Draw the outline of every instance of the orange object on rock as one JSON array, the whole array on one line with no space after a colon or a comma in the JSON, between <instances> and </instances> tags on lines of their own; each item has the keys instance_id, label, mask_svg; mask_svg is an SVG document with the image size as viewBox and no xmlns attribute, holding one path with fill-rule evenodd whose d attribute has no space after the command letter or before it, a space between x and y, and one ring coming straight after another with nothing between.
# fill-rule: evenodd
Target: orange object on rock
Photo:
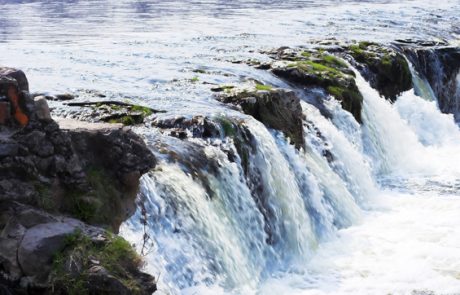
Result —
<instances>
[{"instance_id":1,"label":"orange object on rock","mask_svg":"<svg viewBox=\"0 0 460 295\"><path fill-rule=\"evenodd\" d=\"M20 107L19 102L19 95L16 87L12 85L8 87L8 97L11 103L13 111L13 115L16 121L23 127L27 125L29 121L29 119L25 113L24 115L24 113Z\"/></svg>"}]
</instances>

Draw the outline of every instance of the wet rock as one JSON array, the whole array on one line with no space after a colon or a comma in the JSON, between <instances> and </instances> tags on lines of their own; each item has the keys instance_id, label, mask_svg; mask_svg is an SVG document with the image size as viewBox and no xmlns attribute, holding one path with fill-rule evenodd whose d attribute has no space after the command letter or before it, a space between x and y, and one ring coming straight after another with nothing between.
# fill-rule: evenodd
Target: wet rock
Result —
<instances>
[{"instance_id":1,"label":"wet rock","mask_svg":"<svg viewBox=\"0 0 460 295\"><path fill-rule=\"evenodd\" d=\"M164 112L165 111L156 110L152 108L128 103L117 101L99 101L95 102L74 102L66 103L67 106L74 107L79 107L70 111L66 111L58 115L68 118L72 118L84 121L94 122L120 123L126 126L143 124L151 114Z\"/></svg>"},{"instance_id":2,"label":"wet rock","mask_svg":"<svg viewBox=\"0 0 460 295\"><path fill-rule=\"evenodd\" d=\"M67 93L63 94L59 94L55 95L55 100L62 101L66 101L75 99L75 96L71 94Z\"/></svg>"},{"instance_id":3,"label":"wet rock","mask_svg":"<svg viewBox=\"0 0 460 295\"><path fill-rule=\"evenodd\" d=\"M8 138L3 138L3 140L0 136L0 158L5 157L12 157L17 155L19 150L19 144L15 141Z\"/></svg>"},{"instance_id":4,"label":"wet rock","mask_svg":"<svg viewBox=\"0 0 460 295\"><path fill-rule=\"evenodd\" d=\"M286 54L286 50L278 51L277 55L283 59L272 64L272 72L276 75L292 84L309 89L317 87L324 89L325 92L333 96L341 102L343 108L351 113L359 123L361 120L361 116L362 102L363 98L356 85L353 71L349 69L346 63L334 56L321 50L314 50L294 51L291 48ZM289 61L285 61L287 57Z\"/></svg>"},{"instance_id":5,"label":"wet rock","mask_svg":"<svg viewBox=\"0 0 460 295\"><path fill-rule=\"evenodd\" d=\"M286 136L290 138L293 144L298 148L304 147L304 141L302 121L302 109L300 103L300 99L296 96L294 92L282 89L276 89L266 85L254 84L246 88L232 89L229 91L225 91L218 96L218 99L223 102L239 106L243 112L254 117L256 119L271 128L282 131Z\"/></svg>"},{"instance_id":6,"label":"wet rock","mask_svg":"<svg viewBox=\"0 0 460 295\"><path fill-rule=\"evenodd\" d=\"M378 90L379 93L387 99L394 102L399 94L412 88L412 78L408 64L404 56L391 47L369 42L361 42L347 47L345 52L354 58L350 60L374 89Z\"/></svg>"},{"instance_id":7,"label":"wet rock","mask_svg":"<svg viewBox=\"0 0 460 295\"><path fill-rule=\"evenodd\" d=\"M181 116L180 117L158 118L152 121L152 126L160 128L164 130L168 130L170 135L181 139L185 139L189 137L189 134L191 137L206 138L217 137L221 137L221 132L219 123L212 119L207 117L201 116L195 116L188 118Z\"/></svg>"},{"instance_id":8,"label":"wet rock","mask_svg":"<svg viewBox=\"0 0 460 295\"><path fill-rule=\"evenodd\" d=\"M418 46L408 45L400 46L414 66L416 70L430 85L438 101L439 108L444 113L453 113L457 121L460 121L460 48L453 46L438 46L435 44L431 46L418 47Z\"/></svg>"}]
</instances>

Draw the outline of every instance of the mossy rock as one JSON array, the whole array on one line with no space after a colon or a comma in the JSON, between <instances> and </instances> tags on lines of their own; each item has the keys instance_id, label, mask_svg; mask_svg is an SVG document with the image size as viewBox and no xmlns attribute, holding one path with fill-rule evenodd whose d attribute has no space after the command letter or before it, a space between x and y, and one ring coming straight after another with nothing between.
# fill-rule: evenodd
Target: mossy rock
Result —
<instances>
[{"instance_id":1,"label":"mossy rock","mask_svg":"<svg viewBox=\"0 0 460 295\"><path fill-rule=\"evenodd\" d=\"M49 281L53 294L85 295L86 294L140 294L138 295L150 294L156 290L156 285L153 277L143 274L139 271L142 265L142 260L129 243L121 237L112 234L107 232L103 235L99 235L95 237L91 237L77 229L74 233L67 236L62 250L54 255Z\"/></svg>"},{"instance_id":2,"label":"mossy rock","mask_svg":"<svg viewBox=\"0 0 460 295\"><path fill-rule=\"evenodd\" d=\"M293 62L282 62L272 69L273 73L287 81L305 87L316 87L323 88L329 94L333 96L341 102L343 108L351 113L359 123L361 120L361 116L362 102L363 98L357 87L354 79L355 77L354 73L343 60L323 50L312 50L308 51L302 51L297 54L297 60Z\"/></svg>"},{"instance_id":3,"label":"mossy rock","mask_svg":"<svg viewBox=\"0 0 460 295\"><path fill-rule=\"evenodd\" d=\"M232 89L220 92L217 98L224 103L229 103L237 106L246 114L250 115L270 128L282 131L298 149L304 146L304 138L302 120L302 109L300 104L300 100L293 91L275 88L272 86L255 83ZM228 126L224 128L230 133L232 131ZM229 125L224 122L224 126Z\"/></svg>"},{"instance_id":4,"label":"mossy rock","mask_svg":"<svg viewBox=\"0 0 460 295\"><path fill-rule=\"evenodd\" d=\"M346 53L353 57L352 62L372 87L379 91L380 94L390 101L395 101L400 93L412 89L412 77L408 63L404 56L390 47L370 42L362 42L346 47Z\"/></svg>"}]
</instances>

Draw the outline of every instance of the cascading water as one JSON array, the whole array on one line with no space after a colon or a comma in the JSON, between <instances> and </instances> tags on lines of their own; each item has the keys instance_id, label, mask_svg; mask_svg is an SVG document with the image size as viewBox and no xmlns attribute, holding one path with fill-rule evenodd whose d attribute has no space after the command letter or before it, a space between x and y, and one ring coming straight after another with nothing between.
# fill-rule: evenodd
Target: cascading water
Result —
<instances>
[{"instance_id":1,"label":"cascading water","mask_svg":"<svg viewBox=\"0 0 460 295\"><path fill-rule=\"evenodd\" d=\"M205 159L197 160L214 164L190 167L194 153L190 152L184 159L163 157L156 169L143 177L139 211L122 227L122 234L136 244L139 250L146 254L147 268L152 274L160 274L160 292L171 294L339 294L347 293L371 294L380 290L394 290L397 294L412 291L414 285L400 271L405 269L414 277L414 270L400 264L388 265L385 255L417 265L422 269L421 277L434 277L416 286L452 291L455 279L441 277L456 266L451 263L441 274L432 272L433 265L420 265L420 254L408 255L399 240L411 226L392 229L392 224L421 222L427 206L431 206L435 200L430 194L418 203L413 194L403 195L398 191L404 182L406 191L427 194L432 191L439 191L458 180L460 170L452 159L460 144L460 132L451 115L442 114L434 101L428 101L414 94L413 90L402 94L394 105L386 101L356 71L356 83L363 96L363 124L359 125L332 97L323 104L332 117L327 119L312 105L302 102L306 149L296 150L280 132L271 130L253 119L233 120L232 126L249 135L243 140L234 135L211 139L192 139L178 150L186 154L187 150L200 149ZM417 226L410 242L418 247L433 246L422 237L423 226ZM388 284L396 276L387 276L375 267L392 269L407 280L392 287ZM432 217L439 225L455 223L457 216L437 214ZM448 213L452 198L445 198L438 206ZM401 210L413 205L412 214L406 215ZM447 240L439 249L446 249L452 242ZM456 259L456 252L449 252L448 259ZM180 146L185 143L177 139L173 144ZM460 237L460 232L453 232L455 238ZM393 242L397 248L389 250ZM424 156L428 161L419 161Z\"/></svg>"},{"instance_id":2,"label":"cascading water","mask_svg":"<svg viewBox=\"0 0 460 295\"><path fill-rule=\"evenodd\" d=\"M349 187L357 184L346 183L328 164L327 160L316 151L298 151L277 132L271 133L261 123L247 118L240 128L246 128L252 136L252 152L249 156L249 167L245 170L240 159L230 162L227 156L220 148L203 142L199 143L205 151L207 161L219 163L217 170L203 170L190 174L178 163L163 163L142 179L142 199L144 208L126 223L122 231L130 240L137 242L141 252L146 236L152 238L153 244L148 266L153 273L161 273L162 286L170 286L169 292L176 292L200 285L220 285L226 290L248 294L249 290L257 290L257 286L270 273L297 271L306 264L317 247L319 241L333 234L337 229L349 226L360 219L361 210L357 201L362 202L363 195L355 198ZM227 144L236 152L231 139L227 138ZM344 143L346 136L341 136L337 145ZM355 145L350 143L348 147L356 154ZM334 162L339 163L341 154L338 153ZM343 167L354 163L349 162L339 164ZM145 220L145 226L139 223L139 219ZM337 139L332 136L331 140L335 144ZM373 184L369 183L368 189L372 189ZM350 151L345 149L342 154Z\"/></svg>"}]
</instances>

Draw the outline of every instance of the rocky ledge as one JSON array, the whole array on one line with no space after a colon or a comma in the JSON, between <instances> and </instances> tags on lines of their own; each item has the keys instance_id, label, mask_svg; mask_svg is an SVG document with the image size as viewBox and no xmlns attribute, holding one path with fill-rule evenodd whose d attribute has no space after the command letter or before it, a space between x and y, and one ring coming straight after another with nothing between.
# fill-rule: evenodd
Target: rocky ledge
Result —
<instances>
[{"instance_id":1,"label":"rocky ledge","mask_svg":"<svg viewBox=\"0 0 460 295\"><path fill-rule=\"evenodd\" d=\"M23 72L9 68L0 68L0 276L0 290L5 294L151 294L156 290L155 279L151 276L141 272L142 260L127 242L115 234L122 222L134 212L140 177L155 166L156 159L140 137L121 124L87 123L68 119L55 121L51 118L46 99L41 97L32 98L28 91L28 82Z\"/></svg>"}]
</instances>

